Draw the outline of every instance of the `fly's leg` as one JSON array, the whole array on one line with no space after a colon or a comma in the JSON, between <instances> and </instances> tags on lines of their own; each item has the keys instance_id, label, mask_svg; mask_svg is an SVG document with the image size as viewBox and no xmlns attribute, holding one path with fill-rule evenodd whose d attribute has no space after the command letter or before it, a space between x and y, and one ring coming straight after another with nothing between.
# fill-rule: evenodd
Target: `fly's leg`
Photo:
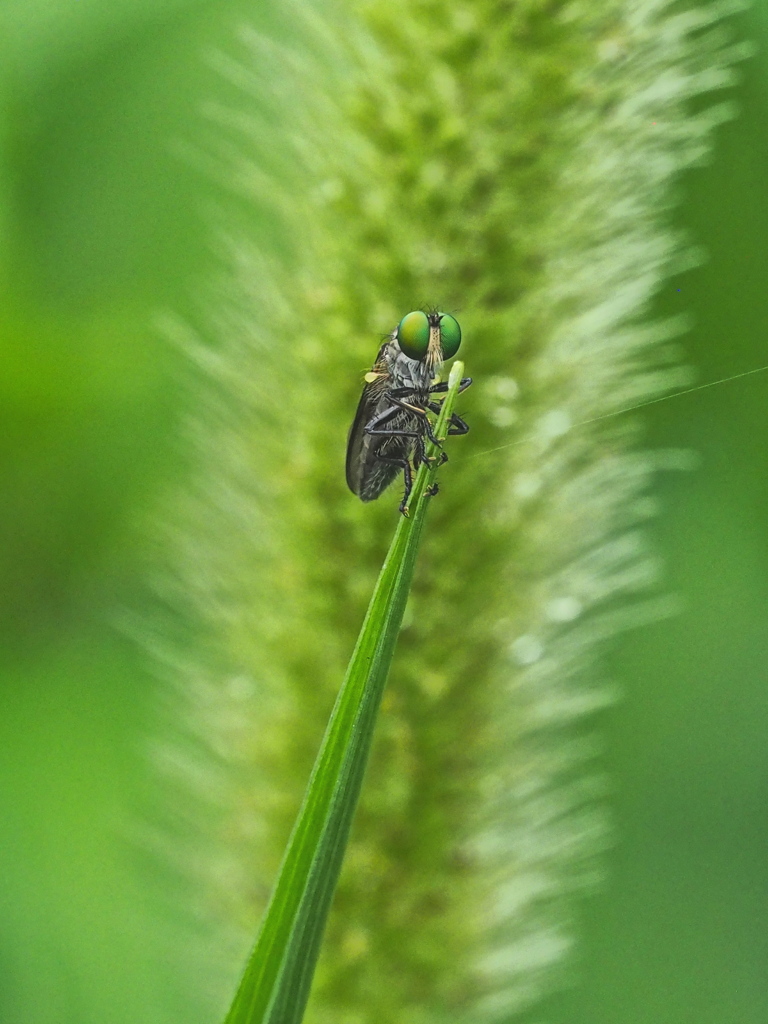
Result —
<instances>
[{"instance_id":1,"label":"fly's leg","mask_svg":"<svg viewBox=\"0 0 768 1024\"><path fill-rule=\"evenodd\" d=\"M449 423L448 434L453 435L461 435L469 433L469 425L459 416L455 413L452 413Z\"/></svg>"},{"instance_id":2,"label":"fly's leg","mask_svg":"<svg viewBox=\"0 0 768 1024\"><path fill-rule=\"evenodd\" d=\"M374 436L403 437L414 437L421 446L421 461L428 462L433 461L433 457L425 455L423 439L423 433L426 433L432 443L441 448L441 444L435 436L430 422L423 408L404 403L398 402L372 419L365 427L365 433ZM406 431L398 429L378 429L384 424L394 417L401 409L418 414L421 418L419 422L422 428L417 431ZM446 459L441 457L441 464Z\"/></svg>"},{"instance_id":3,"label":"fly's leg","mask_svg":"<svg viewBox=\"0 0 768 1024\"><path fill-rule=\"evenodd\" d=\"M412 431L404 431L395 429L391 430L382 430L365 428L365 433L374 436L381 436L393 438L398 437L410 437L417 438L421 436L418 432Z\"/></svg>"},{"instance_id":4,"label":"fly's leg","mask_svg":"<svg viewBox=\"0 0 768 1024\"><path fill-rule=\"evenodd\" d=\"M431 461L435 461L432 458L427 456L425 447L423 435L419 435L416 439L413 463L416 470L422 463L427 464Z\"/></svg>"},{"instance_id":5,"label":"fly's leg","mask_svg":"<svg viewBox=\"0 0 768 1024\"><path fill-rule=\"evenodd\" d=\"M455 413L452 413L449 423L448 435L462 435L469 432L469 427L463 419ZM435 402L429 402L428 407L432 412L439 413L440 409L439 403Z\"/></svg>"},{"instance_id":6,"label":"fly's leg","mask_svg":"<svg viewBox=\"0 0 768 1024\"><path fill-rule=\"evenodd\" d=\"M447 433L449 435L462 435L469 432L469 427L463 419L456 414L452 412ZM436 402L430 402L428 405L429 410L436 413L440 413L440 405ZM444 465L448 460L448 454L441 450L438 465Z\"/></svg>"},{"instance_id":7,"label":"fly's leg","mask_svg":"<svg viewBox=\"0 0 768 1024\"><path fill-rule=\"evenodd\" d=\"M435 435L430 421L427 415L426 409L422 406L409 403L398 397L390 394L390 399L399 407L420 417L423 428L431 443L439 448L443 447Z\"/></svg>"},{"instance_id":8,"label":"fly's leg","mask_svg":"<svg viewBox=\"0 0 768 1024\"><path fill-rule=\"evenodd\" d=\"M447 433L449 435L462 435L469 432L469 427L463 419L455 413L452 413L449 422ZM445 394L448 390L448 382L442 382L429 387L429 394ZM460 394L465 390L473 383L473 378L462 378L459 386L458 393ZM432 412L436 414L440 414L441 408L440 403L433 401L427 402L427 408ZM440 464L447 460L447 458L442 458Z\"/></svg>"},{"instance_id":9,"label":"fly's leg","mask_svg":"<svg viewBox=\"0 0 768 1024\"><path fill-rule=\"evenodd\" d=\"M414 466L417 470L422 463L427 464L435 461L435 457L426 455L425 436L440 449L440 443L434 434L426 409L401 401L391 395L394 404L372 419L364 428L366 434L391 438L400 437L411 437L415 439ZM413 481L413 472L408 459L389 457L376 452L375 456L379 461L402 468L404 474L405 490L398 510L407 518L409 514L408 500L412 491ZM387 429L384 425L402 410L413 412L419 416L418 424L420 429L416 431L406 431L393 428ZM453 431L449 428L449 432L467 433L468 426L454 414L451 423L455 420L465 429ZM433 484L425 492L432 497L438 493L438 484ZM447 454L441 450L438 464L442 466L448 459ZM439 412L440 406L436 403L429 403L429 410Z\"/></svg>"},{"instance_id":10,"label":"fly's leg","mask_svg":"<svg viewBox=\"0 0 768 1024\"><path fill-rule=\"evenodd\" d=\"M429 392L433 394L438 393L446 393L449 389L448 382L441 382L430 387ZM467 378L462 378L459 386L458 393L460 394L468 388L472 384L473 379L469 377Z\"/></svg>"},{"instance_id":11,"label":"fly's leg","mask_svg":"<svg viewBox=\"0 0 768 1024\"><path fill-rule=\"evenodd\" d=\"M382 462L400 467L403 471L405 486L405 491L398 510L406 517L409 517L408 499L411 493L413 484L411 467L409 461L405 459L387 457L376 453L376 457Z\"/></svg>"},{"instance_id":12,"label":"fly's leg","mask_svg":"<svg viewBox=\"0 0 768 1024\"><path fill-rule=\"evenodd\" d=\"M390 407L370 420L364 429L366 434L378 436L383 436L418 437L420 432L414 431L405 431L398 429L378 429L390 420L402 410L400 406L395 405Z\"/></svg>"},{"instance_id":13,"label":"fly's leg","mask_svg":"<svg viewBox=\"0 0 768 1024\"><path fill-rule=\"evenodd\" d=\"M428 464L435 461L435 457L427 456L426 454L424 438L421 434L416 441L414 456L414 468L417 470L421 463ZM438 492L438 484L434 483L426 489L425 494L428 496L435 496ZM440 465L448 459L445 453L441 453Z\"/></svg>"},{"instance_id":14,"label":"fly's leg","mask_svg":"<svg viewBox=\"0 0 768 1024\"><path fill-rule=\"evenodd\" d=\"M438 465L443 465L448 459L447 453L441 451L439 459L435 456L430 456L426 454L426 448L423 435L419 435L416 440L416 456L414 459L414 465L416 469L422 462L428 465L437 461Z\"/></svg>"},{"instance_id":15,"label":"fly's leg","mask_svg":"<svg viewBox=\"0 0 768 1024\"><path fill-rule=\"evenodd\" d=\"M434 433L431 422L429 420L425 410L424 414L424 430L432 444L434 444L437 448L441 449L442 445Z\"/></svg>"},{"instance_id":16,"label":"fly's leg","mask_svg":"<svg viewBox=\"0 0 768 1024\"><path fill-rule=\"evenodd\" d=\"M447 453L441 450L438 458L431 456L424 456L424 461L429 462L433 462L437 461L438 466L442 466L448 461L448 457Z\"/></svg>"},{"instance_id":17,"label":"fly's leg","mask_svg":"<svg viewBox=\"0 0 768 1024\"><path fill-rule=\"evenodd\" d=\"M425 409L424 405L408 402L407 399L417 397L413 388L394 388L388 393L391 401L401 408L419 416L424 424L424 430L432 444L441 449L443 445L434 433L432 424L427 415L426 409L439 414L441 406L436 402L428 402ZM440 383L429 388L429 393L440 392L446 392L448 388L447 383ZM460 384L459 393L467 388L472 382L472 378L464 378ZM391 408L381 415L392 416ZM457 416L457 422L464 423ZM462 432L468 432L468 427ZM457 432L449 430L449 433Z\"/></svg>"},{"instance_id":18,"label":"fly's leg","mask_svg":"<svg viewBox=\"0 0 768 1024\"><path fill-rule=\"evenodd\" d=\"M408 519L409 515L408 503L414 484L414 479L411 473L411 464L407 459L403 459L402 464L402 474L406 480L406 487L402 495L402 500L399 505L400 512Z\"/></svg>"}]
</instances>

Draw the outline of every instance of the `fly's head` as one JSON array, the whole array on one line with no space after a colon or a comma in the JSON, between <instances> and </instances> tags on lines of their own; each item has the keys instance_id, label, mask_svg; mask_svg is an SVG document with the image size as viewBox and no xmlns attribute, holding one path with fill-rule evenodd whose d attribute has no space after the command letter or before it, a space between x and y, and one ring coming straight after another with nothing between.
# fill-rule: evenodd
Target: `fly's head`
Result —
<instances>
[{"instance_id":1,"label":"fly's head","mask_svg":"<svg viewBox=\"0 0 768 1024\"><path fill-rule=\"evenodd\" d=\"M449 314L433 311L427 312L416 310L404 316L393 333L392 340L397 367L392 367L394 376L411 379L415 387L424 388L429 386L439 372L444 360L452 358L458 350L461 342L461 329L457 321Z\"/></svg>"}]
</instances>

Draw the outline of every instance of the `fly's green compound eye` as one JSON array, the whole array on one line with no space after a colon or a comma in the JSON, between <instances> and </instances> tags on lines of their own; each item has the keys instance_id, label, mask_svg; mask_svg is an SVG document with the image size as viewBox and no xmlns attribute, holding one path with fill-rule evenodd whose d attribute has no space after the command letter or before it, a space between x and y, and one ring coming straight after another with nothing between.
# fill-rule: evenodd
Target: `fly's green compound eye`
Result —
<instances>
[{"instance_id":1,"label":"fly's green compound eye","mask_svg":"<svg viewBox=\"0 0 768 1024\"><path fill-rule=\"evenodd\" d=\"M397 329L397 340L402 351L409 358L419 361L423 359L427 353L430 335L430 328L427 316L423 311L413 311L402 318Z\"/></svg>"},{"instance_id":2,"label":"fly's green compound eye","mask_svg":"<svg viewBox=\"0 0 768 1024\"><path fill-rule=\"evenodd\" d=\"M459 349L461 341L461 328L455 318L448 314L442 313L440 322L441 344L444 358L449 359L453 357Z\"/></svg>"}]
</instances>

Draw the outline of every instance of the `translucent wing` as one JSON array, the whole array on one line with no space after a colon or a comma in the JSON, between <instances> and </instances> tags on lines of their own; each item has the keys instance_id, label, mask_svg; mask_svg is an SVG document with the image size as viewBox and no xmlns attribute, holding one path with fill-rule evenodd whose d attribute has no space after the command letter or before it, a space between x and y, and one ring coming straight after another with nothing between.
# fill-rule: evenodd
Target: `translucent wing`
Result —
<instances>
[{"instance_id":1,"label":"translucent wing","mask_svg":"<svg viewBox=\"0 0 768 1024\"><path fill-rule=\"evenodd\" d=\"M365 384L348 438L346 461L346 478L350 490L364 501L374 500L398 473L398 468L381 463L375 456L375 449L380 440L365 433L365 428L372 418L385 408L392 380L383 357L384 345L371 371L376 377Z\"/></svg>"}]
</instances>

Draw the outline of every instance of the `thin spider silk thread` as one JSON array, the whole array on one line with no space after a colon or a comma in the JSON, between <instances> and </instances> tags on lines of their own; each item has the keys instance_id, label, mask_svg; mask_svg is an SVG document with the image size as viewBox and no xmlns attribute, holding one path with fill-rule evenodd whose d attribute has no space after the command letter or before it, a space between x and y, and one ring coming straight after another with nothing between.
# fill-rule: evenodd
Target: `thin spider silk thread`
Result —
<instances>
[{"instance_id":1,"label":"thin spider silk thread","mask_svg":"<svg viewBox=\"0 0 768 1024\"><path fill-rule=\"evenodd\" d=\"M607 420L657 404L675 399L685 395L704 390L763 372L768 371L768 364L754 369L742 372L653 399L626 407L597 417L581 420L571 425L568 429L573 429L593 423ZM525 443L529 438L522 439L466 456L465 459L473 459Z\"/></svg>"}]
</instances>

